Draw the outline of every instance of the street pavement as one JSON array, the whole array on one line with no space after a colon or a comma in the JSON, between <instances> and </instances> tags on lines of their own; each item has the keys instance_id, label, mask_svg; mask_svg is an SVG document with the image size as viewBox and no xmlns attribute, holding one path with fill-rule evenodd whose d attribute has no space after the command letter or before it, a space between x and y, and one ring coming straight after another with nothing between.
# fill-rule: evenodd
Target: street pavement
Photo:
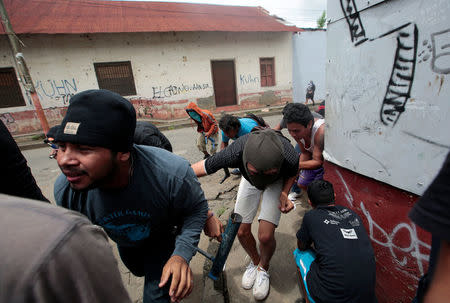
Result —
<instances>
[{"instance_id":1,"label":"street pavement","mask_svg":"<svg viewBox=\"0 0 450 303\"><path fill-rule=\"evenodd\" d=\"M283 214L279 226L276 230L277 247L269 270L271 285L270 294L264 302L299 302L302 297L299 288L298 274L292 254L296 246L295 232L299 229L303 215L309 208L304 194L296 203L296 209L287 214ZM194 290L189 297L182 301L187 303L208 302L220 303L225 302L255 302L251 290L244 290L241 286L241 278L246 266L250 261L236 238L225 267L225 272L227 291L224 298L221 292L213 289L211 280L204 277L204 266L211 263L200 254L196 254L190 263L194 276ZM227 179L223 184L218 184L224 175L222 170L210 176L206 176L199 179L211 209L225 222L234 206L239 181L239 177L233 176ZM60 172L55 160L48 158L50 148L45 147L22 151L34 176L44 195L54 203L53 190L53 184ZM196 145L197 132L194 126L162 131L172 143L174 153L185 158L191 163L195 163L203 158L203 154L197 150ZM143 278L134 277L125 267L118 258L119 268L124 282L129 292L133 302L142 302ZM215 241L211 242L203 233L198 247L207 250ZM281 114L263 117L273 127L281 120ZM253 233L257 235L257 220L253 226ZM294 143L293 139L283 130L284 135ZM116 245L112 245L114 251L117 257Z\"/></svg>"}]
</instances>

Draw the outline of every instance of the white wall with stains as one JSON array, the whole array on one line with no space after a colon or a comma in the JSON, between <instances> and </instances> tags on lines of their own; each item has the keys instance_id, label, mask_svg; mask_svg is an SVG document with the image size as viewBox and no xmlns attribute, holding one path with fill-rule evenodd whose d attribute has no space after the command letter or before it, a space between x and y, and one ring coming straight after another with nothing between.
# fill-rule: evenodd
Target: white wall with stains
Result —
<instances>
[{"instance_id":1,"label":"white wall with stains","mask_svg":"<svg viewBox=\"0 0 450 303\"><path fill-rule=\"evenodd\" d=\"M327 159L336 164L375 179L417 194L422 194L437 173L450 149L450 24L448 17L450 13L450 2L446 0L400 0L384 1L336 0L328 1L328 15L332 18L327 28L327 72L326 79L328 92L326 114L327 121L325 150Z\"/></svg>"},{"instance_id":2,"label":"white wall with stains","mask_svg":"<svg viewBox=\"0 0 450 303\"><path fill-rule=\"evenodd\" d=\"M71 96L77 92L98 87L93 62L131 61L132 68L138 97L169 102L175 100L208 97L214 94L211 70L211 60L234 60L237 91L236 95L273 90L290 90L292 86L292 32L266 33L194 32L176 33L165 33L90 34L82 35L37 35L19 36L25 45L23 52L42 104L43 108L66 106ZM275 57L276 87L260 87L259 57ZM8 41L5 37L0 37L0 67L14 67ZM0 113L19 111L34 108L29 105L24 107L0 109Z\"/></svg>"},{"instance_id":3,"label":"white wall with stains","mask_svg":"<svg viewBox=\"0 0 450 303\"><path fill-rule=\"evenodd\" d=\"M316 87L314 99L317 100L324 100L326 95L326 78L325 74L326 70L326 30L305 30L305 31L293 34L293 92L294 102L305 102L306 92L306 88L310 80L312 80Z\"/></svg>"}]
</instances>

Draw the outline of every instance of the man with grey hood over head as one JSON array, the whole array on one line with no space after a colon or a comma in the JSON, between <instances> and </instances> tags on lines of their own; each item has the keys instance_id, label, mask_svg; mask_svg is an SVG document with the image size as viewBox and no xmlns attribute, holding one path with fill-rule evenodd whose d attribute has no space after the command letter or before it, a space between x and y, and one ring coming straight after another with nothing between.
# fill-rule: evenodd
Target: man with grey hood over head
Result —
<instances>
[{"instance_id":1,"label":"man with grey hood over head","mask_svg":"<svg viewBox=\"0 0 450 303\"><path fill-rule=\"evenodd\" d=\"M281 212L286 213L293 209L294 205L288 198L289 190L293 183L298 169L299 156L290 142L281 132L270 129L265 129L252 132L239 138L233 143L218 153L191 166L198 177L213 173L226 167L239 168L242 173L234 211L242 216L243 220L238 232L238 238L241 244L251 259L242 278L242 288L247 289L253 289L254 298L261 301L267 297L269 290L269 276L268 272L270 260L276 248L276 241L274 235L275 229L279 223ZM261 208L258 218L259 224L258 228L259 254L257 248L256 241L251 232L251 225L256 214L261 201Z\"/></svg>"}]
</instances>

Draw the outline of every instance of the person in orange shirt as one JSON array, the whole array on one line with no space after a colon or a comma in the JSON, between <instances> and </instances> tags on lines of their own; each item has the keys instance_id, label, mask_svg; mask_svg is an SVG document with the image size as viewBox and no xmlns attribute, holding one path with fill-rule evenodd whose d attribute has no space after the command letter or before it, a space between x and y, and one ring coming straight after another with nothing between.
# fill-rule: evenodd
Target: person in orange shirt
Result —
<instances>
[{"instance_id":1,"label":"person in orange shirt","mask_svg":"<svg viewBox=\"0 0 450 303\"><path fill-rule=\"evenodd\" d=\"M202 109L198 107L195 103L191 102L186 108L186 111L192 120L196 122L197 126L197 131L199 134L197 141L197 146L200 151L204 153L204 160L211 155L216 153L218 145L218 124L215 118L212 113L208 110ZM208 153L207 147L209 147L209 151Z\"/></svg>"}]
</instances>

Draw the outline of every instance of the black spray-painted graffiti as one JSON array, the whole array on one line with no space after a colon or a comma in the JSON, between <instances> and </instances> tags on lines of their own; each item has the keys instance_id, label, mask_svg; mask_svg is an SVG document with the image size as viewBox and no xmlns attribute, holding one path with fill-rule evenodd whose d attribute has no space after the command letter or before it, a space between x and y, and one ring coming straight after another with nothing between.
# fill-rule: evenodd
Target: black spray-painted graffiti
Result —
<instances>
[{"instance_id":1,"label":"black spray-painted graffiti","mask_svg":"<svg viewBox=\"0 0 450 303\"><path fill-rule=\"evenodd\" d=\"M35 85L36 90L40 98L49 98L56 101L62 101L64 105L68 104L71 97L78 91L75 79L73 78L70 80L48 80L44 81L38 80Z\"/></svg>"},{"instance_id":2,"label":"black spray-painted graffiti","mask_svg":"<svg viewBox=\"0 0 450 303\"><path fill-rule=\"evenodd\" d=\"M240 75L240 85L253 84L253 83L258 84L260 81L259 77L255 76L253 76L250 74L245 75L241 74Z\"/></svg>"},{"instance_id":3,"label":"black spray-painted graffiti","mask_svg":"<svg viewBox=\"0 0 450 303\"><path fill-rule=\"evenodd\" d=\"M172 85L165 87L160 86L156 87L152 87L153 91L153 99L165 98L174 96L189 92L190 91L208 89L210 85L206 83L202 84L195 83L192 85L181 84L180 86Z\"/></svg>"},{"instance_id":4,"label":"black spray-painted graffiti","mask_svg":"<svg viewBox=\"0 0 450 303\"><path fill-rule=\"evenodd\" d=\"M413 84L416 61L418 38L418 31L417 26L413 23L407 23L385 33L375 38L370 39L366 37L364 28L354 0L340 0L341 6L349 27L351 39L355 46L359 46L366 41L373 41L377 39L382 38L394 33L397 33L397 46L394 63L380 111L380 119L383 124L389 126L394 126L405 109L405 104L411 96L410 94Z\"/></svg>"},{"instance_id":5,"label":"black spray-painted graffiti","mask_svg":"<svg viewBox=\"0 0 450 303\"><path fill-rule=\"evenodd\" d=\"M418 29L415 24L409 23L395 30L398 31L397 42L397 46L394 63L383 102L380 112L380 120L386 125L395 125L401 113L403 113L405 109L405 105L407 101L411 96L410 94L412 87L416 62ZM390 32L385 34L386 35L392 32Z\"/></svg>"},{"instance_id":6,"label":"black spray-painted graffiti","mask_svg":"<svg viewBox=\"0 0 450 303\"><path fill-rule=\"evenodd\" d=\"M355 4L354 0L341 0L340 2L342 10L344 14L349 27L351 39L355 43L355 47L356 46L368 40L366 37L364 28L361 21L360 17Z\"/></svg>"}]
</instances>

